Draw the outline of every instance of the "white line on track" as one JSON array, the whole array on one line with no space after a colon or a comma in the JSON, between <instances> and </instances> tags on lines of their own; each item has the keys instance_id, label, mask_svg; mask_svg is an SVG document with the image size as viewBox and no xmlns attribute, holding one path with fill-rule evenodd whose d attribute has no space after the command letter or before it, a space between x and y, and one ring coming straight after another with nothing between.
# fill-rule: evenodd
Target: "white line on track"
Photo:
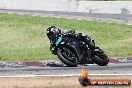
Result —
<instances>
[{"instance_id":1,"label":"white line on track","mask_svg":"<svg viewBox=\"0 0 132 88\"><path fill-rule=\"evenodd\" d=\"M81 76L81 74L70 74L66 75L25 75L11 76L0 76L0 78L12 78L16 77L16 78L29 77L51 77L49 76L56 77L66 77L70 76L68 77L75 76ZM132 76L132 74L89 74L89 76Z\"/></svg>"}]
</instances>

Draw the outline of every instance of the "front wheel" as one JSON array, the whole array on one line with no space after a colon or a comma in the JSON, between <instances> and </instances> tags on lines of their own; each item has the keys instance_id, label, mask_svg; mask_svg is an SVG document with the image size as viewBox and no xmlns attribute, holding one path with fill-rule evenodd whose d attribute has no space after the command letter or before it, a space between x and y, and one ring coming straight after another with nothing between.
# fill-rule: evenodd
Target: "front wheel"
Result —
<instances>
[{"instance_id":1,"label":"front wheel","mask_svg":"<svg viewBox=\"0 0 132 88\"><path fill-rule=\"evenodd\" d=\"M70 67L76 67L78 64L78 59L76 54L74 50L68 47L62 47L57 50L57 55L60 60L65 64Z\"/></svg>"},{"instance_id":2,"label":"front wheel","mask_svg":"<svg viewBox=\"0 0 132 88\"><path fill-rule=\"evenodd\" d=\"M100 49L101 51L101 52L96 54L95 56L94 63L95 63L100 66L106 66L108 64L109 60L108 56L104 53L104 51Z\"/></svg>"}]
</instances>

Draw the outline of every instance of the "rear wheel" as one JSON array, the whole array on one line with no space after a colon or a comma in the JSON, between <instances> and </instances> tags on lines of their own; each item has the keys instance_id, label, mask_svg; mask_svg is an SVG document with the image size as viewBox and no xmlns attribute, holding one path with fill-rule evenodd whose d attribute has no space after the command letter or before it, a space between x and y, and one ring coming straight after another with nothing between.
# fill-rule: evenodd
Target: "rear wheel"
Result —
<instances>
[{"instance_id":1,"label":"rear wheel","mask_svg":"<svg viewBox=\"0 0 132 88\"><path fill-rule=\"evenodd\" d=\"M78 63L78 59L76 54L74 50L68 47L62 47L57 50L57 55L60 60L65 64L68 66L72 67L76 67Z\"/></svg>"}]
</instances>

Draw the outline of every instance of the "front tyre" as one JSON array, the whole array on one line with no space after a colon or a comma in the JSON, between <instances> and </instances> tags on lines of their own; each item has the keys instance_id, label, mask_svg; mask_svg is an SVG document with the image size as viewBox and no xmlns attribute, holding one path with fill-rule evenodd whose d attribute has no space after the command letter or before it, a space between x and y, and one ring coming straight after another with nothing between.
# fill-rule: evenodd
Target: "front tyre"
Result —
<instances>
[{"instance_id":1,"label":"front tyre","mask_svg":"<svg viewBox=\"0 0 132 88\"><path fill-rule=\"evenodd\" d=\"M76 54L73 49L72 49L68 47L62 47L57 50L57 55L60 60L65 64L70 67L76 67L78 64L78 59Z\"/></svg>"},{"instance_id":2,"label":"front tyre","mask_svg":"<svg viewBox=\"0 0 132 88\"><path fill-rule=\"evenodd\" d=\"M100 49L100 53L97 53L95 56L94 63L95 63L100 66L105 66L109 63L109 59L107 55L105 54L103 50Z\"/></svg>"},{"instance_id":3,"label":"front tyre","mask_svg":"<svg viewBox=\"0 0 132 88\"><path fill-rule=\"evenodd\" d=\"M95 63L99 65L100 66L107 66L107 65L109 61L108 57L104 54L100 55L99 55L95 57L96 59Z\"/></svg>"}]
</instances>

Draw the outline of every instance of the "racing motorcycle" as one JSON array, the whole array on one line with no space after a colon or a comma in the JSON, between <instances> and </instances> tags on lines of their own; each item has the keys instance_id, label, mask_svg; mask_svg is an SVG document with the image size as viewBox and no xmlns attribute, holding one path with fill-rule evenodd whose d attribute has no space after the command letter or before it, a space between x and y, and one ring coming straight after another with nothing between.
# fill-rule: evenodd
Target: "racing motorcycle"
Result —
<instances>
[{"instance_id":1,"label":"racing motorcycle","mask_svg":"<svg viewBox=\"0 0 132 88\"><path fill-rule=\"evenodd\" d=\"M108 56L107 56L103 50L96 46L94 40L92 40L90 36L86 35L84 35L81 33L76 33L75 30L71 30L66 32L62 32L62 30L55 27L56 26L52 26L47 29L47 35L50 41L50 49L52 53L52 54L57 55L60 60L65 64L68 66L73 67L77 66L79 64L94 64L94 63L100 66L106 66L108 64L109 60Z\"/></svg>"}]
</instances>

